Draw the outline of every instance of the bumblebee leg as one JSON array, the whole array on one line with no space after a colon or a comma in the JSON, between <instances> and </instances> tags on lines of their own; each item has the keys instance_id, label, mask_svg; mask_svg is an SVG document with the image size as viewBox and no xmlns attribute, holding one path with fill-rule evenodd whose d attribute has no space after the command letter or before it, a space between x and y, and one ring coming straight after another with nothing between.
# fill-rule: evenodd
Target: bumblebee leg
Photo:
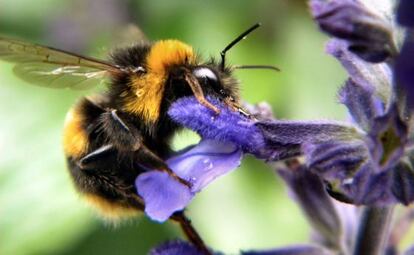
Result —
<instances>
[{"instance_id":1,"label":"bumblebee leg","mask_svg":"<svg viewBox=\"0 0 414 255\"><path fill-rule=\"evenodd\" d=\"M110 160L110 157L115 155L116 150L112 144L108 144L101 147L93 151L82 158L78 161L78 164L81 169L94 169L99 168L100 165L105 165L108 160Z\"/></svg>"},{"instance_id":2,"label":"bumblebee leg","mask_svg":"<svg viewBox=\"0 0 414 255\"><path fill-rule=\"evenodd\" d=\"M120 151L135 151L139 149L143 139L138 130L134 126L129 124L115 109L109 109L101 115L101 124L104 131L108 140Z\"/></svg>"},{"instance_id":3,"label":"bumblebee leg","mask_svg":"<svg viewBox=\"0 0 414 255\"><path fill-rule=\"evenodd\" d=\"M189 187L190 188L191 187L191 183L181 178L170 169L163 159L162 159L153 152L146 146L142 143L141 147L138 152L139 162L142 165L148 168L161 171L164 171L181 183Z\"/></svg>"},{"instance_id":4,"label":"bumblebee leg","mask_svg":"<svg viewBox=\"0 0 414 255\"><path fill-rule=\"evenodd\" d=\"M171 221L172 220L178 223L181 227L188 240L192 243L205 255L212 255L212 253L207 247L202 239L193 226L191 222L185 215L183 211L182 211L174 213L171 217Z\"/></svg>"}]
</instances>

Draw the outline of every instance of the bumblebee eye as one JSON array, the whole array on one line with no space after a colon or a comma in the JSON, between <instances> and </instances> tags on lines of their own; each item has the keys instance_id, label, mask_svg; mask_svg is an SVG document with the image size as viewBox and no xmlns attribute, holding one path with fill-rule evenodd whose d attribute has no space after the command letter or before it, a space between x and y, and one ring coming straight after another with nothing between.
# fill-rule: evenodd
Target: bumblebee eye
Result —
<instances>
[{"instance_id":1,"label":"bumblebee eye","mask_svg":"<svg viewBox=\"0 0 414 255\"><path fill-rule=\"evenodd\" d=\"M193 73L195 77L200 79L201 78L208 79L216 81L218 80L217 77L214 72L210 69L206 67L199 67L194 70Z\"/></svg>"}]
</instances>

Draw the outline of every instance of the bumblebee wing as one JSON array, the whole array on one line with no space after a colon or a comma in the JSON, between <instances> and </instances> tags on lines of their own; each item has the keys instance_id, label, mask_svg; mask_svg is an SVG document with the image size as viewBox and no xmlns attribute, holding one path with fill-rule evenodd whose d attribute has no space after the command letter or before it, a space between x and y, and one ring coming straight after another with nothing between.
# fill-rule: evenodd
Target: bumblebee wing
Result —
<instances>
[{"instance_id":1,"label":"bumblebee wing","mask_svg":"<svg viewBox=\"0 0 414 255\"><path fill-rule=\"evenodd\" d=\"M10 62L15 63L14 71L17 76L30 83L41 86L57 88L87 89L101 82L111 74L122 72L119 68L106 61L96 59L82 56L72 53L52 48L28 43L17 40L2 38L0 36L0 59Z\"/></svg>"},{"instance_id":2,"label":"bumblebee wing","mask_svg":"<svg viewBox=\"0 0 414 255\"><path fill-rule=\"evenodd\" d=\"M143 31L135 24L129 24L124 27L126 28L121 29L115 33L114 39L112 41L113 48L132 47L130 46L137 45L145 45L150 43L150 42Z\"/></svg>"}]
</instances>

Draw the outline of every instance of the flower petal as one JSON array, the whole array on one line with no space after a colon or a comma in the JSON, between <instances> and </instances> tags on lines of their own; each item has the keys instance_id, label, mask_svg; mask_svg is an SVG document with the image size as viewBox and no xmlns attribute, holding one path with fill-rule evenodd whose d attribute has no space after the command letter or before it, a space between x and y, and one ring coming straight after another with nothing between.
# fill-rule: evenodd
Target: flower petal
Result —
<instances>
[{"instance_id":1,"label":"flower petal","mask_svg":"<svg viewBox=\"0 0 414 255\"><path fill-rule=\"evenodd\" d=\"M344 86L340 89L339 94L339 98L340 102L346 105L351 116L354 122L358 124L361 128L365 130L366 132L370 130L374 118L380 115L383 111L383 106L381 101L375 95L374 87L370 86L359 86L353 79L348 79Z\"/></svg>"},{"instance_id":2,"label":"flower petal","mask_svg":"<svg viewBox=\"0 0 414 255\"><path fill-rule=\"evenodd\" d=\"M168 174L164 172L153 170L139 175L136 181L136 185L138 193L144 200L145 204L145 212L151 219L162 222L168 219L174 212L182 210L186 207L193 197L196 192L198 192L216 178L236 168L240 165L241 159L243 154L239 148L233 144L209 140L202 140L199 144L186 151L167 160L166 162L173 171L179 176L192 184L191 189L179 182Z\"/></svg>"},{"instance_id":3,"label":"flower petal","mask_svg":"<svg viewBox=\"0 0 414 255\"><path fill-rule=\"evenodd\" d=\"M311 9L314 17L322 30L330 35L347 41L348 49L362 59L369 62L378 63L384 61L392 55L391 50L393 46L391 26L380 17L371 12L363 5L359 1L343 0L334 0L327 2L313 0L311 3Z\"/></svg>"},{"instance_id":4,"label":"flower petal","mask_svg":"<svg viewBox=\"0 0 414 255\"><path fill-rule=\"evenodd\" d=\"M187 186L180 183L165 172L157 171L150 171L139 175L136 181L136 185L138 193L144 200L145 204L145 213L152 219L159 222L165 222L173 213L184 209L191 200L194 195L190 191Z\"/></svg>"},{"instance_id":5,"label":"flower petal","mask_svg":"<svg viewBox=\"0 0 414 255\"><path fill-rule=\"evenodd\" d=\"M264 140L259 130L254 125L254 121L230 109L217 99L212 97L207 97L208 101L212 103L221 110L219 115L215 113L198 102L194 96L180 99L173 103L169 109L168 113L171 118L182 125L195 131L200 134L203 138L226 142L231 142L241 147L243 151L254 154L258 154L258 151L262 149L264 145Z\"/></svg>"},{"instance_id":6,"label":"flower petal","mask_svg":"<svg viewBox=\"0 0 414 255\"><path fill-rule=\"evenodd\" d=\"M370 152L372 158L380 167L381 171L391 170L399 161L403 155L408 138L408 125L401 119L398 108L395 103L393 103L387 113L381 116L376 117L372 122L373 123L371 129L367 135L365 140Z\"/></svg>"},{"instance_id":7,"label":"flower petal","mask_svg":"<svg viewBox=\"0 0 414 255\"><path fill-rule=\"evenodd\" d=\"M381 206L385 206L397 202L391 191L392 175L392 171L385 171L380 173L372 174L369 178L364 191L358 200L361 201L361 204L370 205Z\"/></svg>"},{"instance_id":8,"label":"flower petal","mask_svg":"<svg viewBox=\"0 0 414 255\"><path fill-rule=\"evenodd\" d=\"M391 193L391 171L382 171L379 165L372 158L367 145L362 141L351 141L341 142L337 141L329 143L311 144L304 145L304 150L310 169L321 176L323 180L327 182L328 186L328 191L332 197L347 203L375 205L385 205L396 201Z\"/></svg>"},{"instance_id":9,"label":"flower petal","mask_svg":"<svg viewBox=\"0 0 414 255\"><path fill-rule=\"evenodd\" d=\"M240 149L236 146L234 144L221 142L213 140L202 140L199 144L182 154L171 158L166 161L170 168L179 176L184 179L189 181L192 185L191 190L192 193L198 192L216 178L233 170L239 166L243 155Z\"/></svg>"},{"instance_id":10,"label":"flower petal","mask_svg":"<svg viewBox=\"0 0 414 255\"><path fill-rule=\"evenodd\" d=\"M370 91L373 86L375 95L374 96L379 98L383 103L383 109L387 108L390 102L391 94L392 73L390 68L385 64L371 64L361 60L362 59L357 58L347 50L347 45L345 42L335 39L331 39L326 46L326 51L337 59L347 71L352 81L357 85L363 87L364 90ZM378 106L376 110L382 110ZM378 113L382 114L383 110Z\"/></svg>"},{"instance_id":11,"label":"flower petal","mask_svg":"<svg viewBox=\"0 0 414 255\"><path fill-rule=\"evenodd\" d=\"M322 178L328 185L328 190L333 197L341 201L350 203L355 202L356 198L362 191L366 181L366 178L362 178L365 172L360 169L368 163L367 167L372 165L369 159L369 154L368 150L363 142L357 140L353 141L342 142L336 141L324 143L310 144L304 144L303 148L307 161L308 167Z\"/></svg>"},{"instance_id":12,"label":"flower petal","mask_svg":"<svg viewBox=\"0 0 414 255\"><path fill-rule=\"evenodd\" d=\"M262 132L265 139L265 152L262 152L263 155L267 154L267 160L279 160L291 157L301 155L301 145L304 143L312 143L325 142L340 139L346 140L360 137L360 135L356 129L350 126L338 122L320 121L283 121L276 120L272 121L262 121L255 124Z\"/></svg>"}]
</instances>

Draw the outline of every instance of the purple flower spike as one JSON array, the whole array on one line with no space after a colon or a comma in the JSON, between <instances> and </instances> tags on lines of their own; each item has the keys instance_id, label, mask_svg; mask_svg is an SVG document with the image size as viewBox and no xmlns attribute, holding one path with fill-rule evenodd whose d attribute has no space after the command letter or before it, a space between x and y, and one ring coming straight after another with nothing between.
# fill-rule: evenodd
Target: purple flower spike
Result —
<instances>
[{"instance_id":1,"label":"purple flower spike","mask_svg":"<svg viewBox=\"0 0 414 255\"><path fill-rule=\"evenodd\" d=\"M370 86L361 86L357 84L354 80L348 79L344 86L343 86L339 92L339 98L340 102L346 105L352 118L353 122L357 124L366 131L369 131L372 125L372 119L373 119L381 114L383 110L383 105L379 98L375 96L374 87Z\"/></svg>"},{"instance_id":2,"label":"purple flower spike","mask_svg":"<svg viewBox=\"0 0 414 255\"><path fill-rule=\"evenodd\" d=\"M253 121L236 112L232 111L215 99L209 98L210 102L219 107L221 113L217 115L209 109L203 106L193 97L178 100L171 107L168 114L176 121L186 127L196 131L204 138L233 143L240 147L245 152L250 153L259 158L271 161L279 160L300 155L301 153L300 147L303 142L309 141L318 142L327 141L340 138L345 140L361 136L353 127L334 122L325 121L321 122L289 121L277 120Z\"/></svg>"},{"instance_id":3,"label":"purple flower spike","mask_svg":"<svg viewBox=\"0 0 414 255\"><path fill-rule=\"evenodd\" d=\"M232 144L209 140L203 140L198 145L183 153L167 160L166 162L169 166L178 176L191 183L191 189L181 183L166 173L154 170L139 175L136 181L136 185L138 193L144 200L145 204L145 212L151 219L162 222L168 219L174 212L182 210L189 204L194 195L216 178L238 167L242 157L242 152L238 147Z\"/></svg>"},{"instance_id":4,"label":"purple flower spike","mask_svg":"<svg viewBox=\"0 0 414 255\"><path fill-rule=\"evenodd\" d=\"M260 154L260 150L264 147L264 140L262 135L259 130L254 126L254 122L240 114L231 110L226 106L215 98L209 97L206 99L222 111L218 115L198 102L194 97L188 97L176 101L170 108L168 113L172 119L186 127L190 128L200 134L203 138L234 143L241 147L244 152L255 154Z\"/></svg>"},{"instance_id":5,"label":"purple flower spike","mask_svg":"<svg viewBox=\"0 0 414 255\"><path fill-rule=\"evenodd\" d=\"M309 169L322 178L329 184L327 188L330 194L337 199L344 202L360 204L359 198L361 197L367 180L367 176L373 172L372 167L372 163L369 158L369 152L363 141L344 141L346 142L332 141L334 142L311 144L305 144L303 147Z\"/></svg>"},{"instance_id":6,"label":"purple flower spike","mask_svg":"<svg viewBox=\"0 0 414 255\"><path fill-rule=\"evenodd\" d=\"M339 139L325 142L317 143L310 141L303 144L302 148L307 160L308 167L322 178L328 183L328 190L333 197L344 202L359 204L380 205L384 205L395 202L399 200L404 203L412 199L412 189L410 185L414 180L410 172L404 171L398 171L394 168L400 161L404 152L404 147L407 142L407 125L400 119L397 108L393 105L385 115L374 118L370 120L371 124L370 130L365 136L358 139L341 140ZM404 180L400 179L404 176Z\"/></svg>"},{"instance_id":7,"label":"purple flower spike","mask_svg":"<svg viewBox=\"0 0 414 255\"><path fill-rule=\"evenodd\" d=\"M326 48L327 53L335 57L339 61L349 74L349 78L357 85L366 91L373 91L373 96L383 101L374 103L376 115L382 115L386 107L389 103L391 93L392 71L389 66L383 63L381 64L369 64L354 56L347 48L346 42L336 39L332 39L327 43Z\"/></svg>"},{"instance_id":8,"label":"purple flower spike","mask_svg":"<svg viewBox=\"0 0 414 255\"><path fill-rule=\"evenodd\" d=\"M385 115L378 117L373 120L373 125L372 129L368 134L371 141L368 145L370 148L373 158L381 165L382 169L389 169L395 166L404 154L404 148L408 141L408 128L407 123L402 120L399 113L398 108L394 103Z\"/></svg>"},{"instance_id":9,"label":"purple flower spike","mask_svg":"<svg viewBox=\"0 0 414 255\"><path fill-rule=\"evenodd\" d=\"M330 35L347 41L349 50L364 60L369 62L376 63L382 62L392 55L391 49L393 49L392 33L390 25L378 16L370 12L367 8L357 1L347 0L334 0L325 2L314 0L311 3L312 14L322 30Z\"/></svg>"},{"instance_id":10,"label":"purple flower spike","mask_svg":"<svg viewBox=\"0 0 414 255\"><path fill-rule=\"evenodd\" d=\"M171 241L163 244L155 248L150 251L149 255L203 255L195 246L189 243L182 241L176 240L178 241Z\"/></svg>"}]
</instances>

